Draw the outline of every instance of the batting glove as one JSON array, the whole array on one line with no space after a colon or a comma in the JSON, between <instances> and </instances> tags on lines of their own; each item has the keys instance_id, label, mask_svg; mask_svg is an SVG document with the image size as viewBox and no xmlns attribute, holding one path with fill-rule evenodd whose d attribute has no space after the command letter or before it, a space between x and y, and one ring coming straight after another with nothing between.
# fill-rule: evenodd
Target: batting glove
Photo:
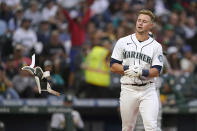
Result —
<instances>
[{"instance_id":1,"label":"batting glove","mask_svg":"<svg viewBox=\"0 0 197 131\"><path fill-rule=\"evenodd\" d=\"M123 68L125 69L124 74L130 77L138 77L142 75L142 69L136 66L129 66L127 70L126 68L128 67Z\"/></svg>"}]
</instances>

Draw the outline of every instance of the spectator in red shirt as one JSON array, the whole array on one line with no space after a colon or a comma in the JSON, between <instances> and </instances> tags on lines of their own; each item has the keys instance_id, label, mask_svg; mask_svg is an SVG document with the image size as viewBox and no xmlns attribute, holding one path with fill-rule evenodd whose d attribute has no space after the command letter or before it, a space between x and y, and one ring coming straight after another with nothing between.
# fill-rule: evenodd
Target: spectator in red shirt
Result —
<instances>
[{"instance_id":1,"label":"spectator in red shirt","mask_svg":"<svg viewBox=\"0 0 197 131\"><path fill-rule=\"evenodd\" d=\"M65 9L64 8L63 12L69 24L69 29L71 36L72 46L75 47L81 46L85 41L85 37L86 31L85 29L86 25L88 22L90 18L91 12L90 7L82 18L82 14L76 10L72 10L70 13Z\"/></svg>"},{"instance_id":2,"label":"spectator in red shirt","mask_svg":"<svg viewBox=\"0 0 197 131\"><path fill-rule=\"evenodd\" d=\"M73 10L70 12L69 12L65 9L63 9L63 13L65 16L69 24L68 28L71 35L71 41L72 45L70 55L71 72L69 78L69 87L70 89L73 85L74 77L74 71L75 73L78 68L79 70L78 66L81 64L77 64L75 63L75 59L81 52L81 48L84 43L85 43L86 39L86 26L91 16L91 9L88 7L84 15L78 11L77 10Z\"/></svg>"}]
</instances>

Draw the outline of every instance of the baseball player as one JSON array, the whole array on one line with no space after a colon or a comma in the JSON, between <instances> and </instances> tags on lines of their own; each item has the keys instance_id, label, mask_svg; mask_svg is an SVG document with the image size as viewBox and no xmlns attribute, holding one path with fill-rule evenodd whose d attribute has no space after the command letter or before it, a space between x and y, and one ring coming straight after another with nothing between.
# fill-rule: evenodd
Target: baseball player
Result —
<instances>
[{"instance_id":1,"label":"baseball player","mask_svg":"<svg viewBox=\"0 0 197 131\"><path fill-rule=\"evenodd\" d=\"M120 80L121 84L120 103L120 110L122 122L122 131L133 131L134 129L138 113L139 111L141 115L143 120L145 131L157 131L157 118L159 110L159 101L154 82L154 77L158 77L162 68L163 62L163 54L161 45L154 39L148 35L149 31L151 30L154 25L154 21L155 17L151 11L143 9L143 10L139 11L136 23L136 29L135 33L119 39L116 44L113 51L111 58L110 67L111 65L111 71L122 75Z\"/></svg>"}]
</instances>

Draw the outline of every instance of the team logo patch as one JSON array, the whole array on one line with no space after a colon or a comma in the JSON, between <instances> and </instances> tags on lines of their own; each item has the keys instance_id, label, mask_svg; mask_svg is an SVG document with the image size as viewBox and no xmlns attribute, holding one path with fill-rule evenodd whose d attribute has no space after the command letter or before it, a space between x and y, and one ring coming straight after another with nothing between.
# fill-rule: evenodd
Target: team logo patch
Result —
<instances>
[{"instance_id":1,"label":"team logo patch","mask_svg":"<svg viewBox=\"0 0 197 131\"><path fill-rule=\"evenodd\" d=\"M163 62L163 56L161 55L159 55L158 58L160 62Z\"/></svg>"}]
</instances>

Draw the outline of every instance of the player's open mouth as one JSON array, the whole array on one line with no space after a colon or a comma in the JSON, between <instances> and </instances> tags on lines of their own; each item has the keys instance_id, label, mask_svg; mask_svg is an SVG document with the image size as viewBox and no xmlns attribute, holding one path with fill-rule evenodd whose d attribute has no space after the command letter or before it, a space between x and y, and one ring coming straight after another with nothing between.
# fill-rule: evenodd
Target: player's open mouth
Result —
<instances>
[{"instance_id":1,"label":"player's open mouth","mask_svg":"<svg viewBox=\"0 0 197 131\"><path fill-rule=\"evenodd\" d=\"M142 27L141 26L137 26L137 29L142 30Z\"/></svg>"}]
</instances>

